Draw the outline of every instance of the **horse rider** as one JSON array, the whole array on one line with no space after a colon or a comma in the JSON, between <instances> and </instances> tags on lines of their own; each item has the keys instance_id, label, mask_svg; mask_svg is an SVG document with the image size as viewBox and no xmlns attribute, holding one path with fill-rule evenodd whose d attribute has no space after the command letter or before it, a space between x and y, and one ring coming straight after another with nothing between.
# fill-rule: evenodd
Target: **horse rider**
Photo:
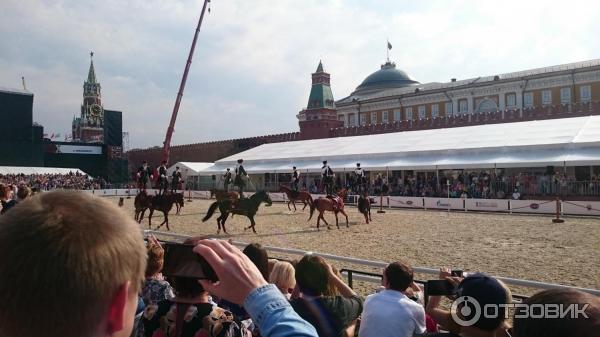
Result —
<instances>
[{"instance_id":1,"label":"horse rider","mask_svg":"<svg viewBox=\"0 0 600 337\"><path fill-rule=\"evenodd\" d=\"M141 167L139 167L137 171L137 175L138 189L141 190L146 191L146 187L149 177L151 181L153 178L152 170L148 165L147 161L144 161Z\"/></svg>"},{"instance_id":2,"label":"horse rider","mask_svg":"<svg viewBox=\"0 0 600 337\"><path fill-rule=\"evenodd\" d=\"M323 160L323 166L321 170L322 177L323 183L326 193L328 197L334 195L333 191L334 175L333 171L327 163L326 159L324 162Z\"/></svg>"},{"instance_id":3,"label":"horse rider","mask_svg":"<svg viewBox=\"0 0 600 337\"><path fill-rule=\"evenodd\" d=\"M178 166L176 166L176 168L174 172L172 174L171 187L171 191L172 193L176 193L177 190L180 183L182 179L182 175Z\"/></svg>"},{"instance_id":4,"label":"horse rider","mask_svg":"<svg viewBox=\"0 0 600 337\"><path fill-rule=\"evenodd\" d=\"M293 166L292 181L292 189L297 192L299 192L299 185L300 173L295 166Z\"/></svg>"},{"instance_id":5,"label":"horse rider","mask_svg":"<svg viewBox=\"0 0 600 337\"><path fill-rule=\"evenodd\" d=\"M247 174L242 164L243 164L243 159L238 159L237 162L237 168L236 166L235 171L234 186L238 187L240 198L243 198L243 190L246 184L245 179L247 178Z\"/></svg>"},{"instance_id":6,"label":"horse rider","mask_svg":"<svg viewBox=\"0 0 600 337\"><path fill-rule=\"evenodd\" d=\"M229 192L229 186L231 183L232 178L232 174L230 170L230 168L227 168L225 173L223 175L224 186L224 190L227 192Z\"/></svg>"},{"instance_id":7,"label":"horse rider","mask_svg":"<svg viewBox=\"0 0 600 337\"><path fill-rule=\"evenodd\" d=\"M360 162L356 164L356 168L354 171L355 180L357 189L357 192L360 194L364 192L365 177L365 173L360 166Z\"/></svg>"},{"instance_id":8,"label":"horse rider","mask_svg":"<svg viewBox=\"0 0 600 337\"><path fill-rule=\"evenodd\" d=\"M167 161L163 161L161 165L158 170L159 195L163 195L162 194L167 192L168 185L167 174L167 166L166 168Z\"/></svg>"}]
</instances>

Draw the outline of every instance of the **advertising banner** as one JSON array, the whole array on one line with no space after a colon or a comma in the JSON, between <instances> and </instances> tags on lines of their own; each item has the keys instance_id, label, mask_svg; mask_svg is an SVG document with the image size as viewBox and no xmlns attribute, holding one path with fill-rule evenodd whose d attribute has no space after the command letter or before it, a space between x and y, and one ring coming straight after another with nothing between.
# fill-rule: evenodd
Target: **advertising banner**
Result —
<instances>
[{"instance_id":1,"label":"advertising banner","mask_svg":"<svg viewBox=\"0 0 600 337\"><path fill-rule=\"evenodd\" d=\"M562 210L564 214L579 215L593 215L600 216L600 202L596 201L562 201Z\"/></svg>"},{"instance_id":2,"label":"advertising banner","mask_svg":"<svg viewBox=\"0 0 600 337\"><path fill-rule=\"evenodd\" d=\"M556 213L556 201L552 200L510 200L510 206L511 212L518 213L533 213L548 214L552 214Z\"/></svg>"},{"instance_id":3,"label":"advertising banner","mask_svg":"<svg viewBox=\"0 0 600 337\"><path fill-rule=\"evenodd\" d=\"M416 208L423 208L423 198L419 197L406 197L392 196L387 199L390 199L388 200L389 206L393 207Z\"/></svg>"},{"instance_id":4,"label":"advertising banner","mask_svg":"<svg viewBox=\"0 0 600 337\"><path fill-rule=\"evenodd\" d=\"M466 210L481 211L509 212L509 200L505 199L465 199L465 206Z\"/></svg>"},{"instance_id":5,"label":"advertising banner","mask_svg":"<svg viewBox=\"0 0 600 337\"><path fill-rule=\"evenodd\" d=\"M464 209L464 199L458 198L424 198L424 207L427 209L457 209L459 210Z\"/></svg>"}]
</instances>

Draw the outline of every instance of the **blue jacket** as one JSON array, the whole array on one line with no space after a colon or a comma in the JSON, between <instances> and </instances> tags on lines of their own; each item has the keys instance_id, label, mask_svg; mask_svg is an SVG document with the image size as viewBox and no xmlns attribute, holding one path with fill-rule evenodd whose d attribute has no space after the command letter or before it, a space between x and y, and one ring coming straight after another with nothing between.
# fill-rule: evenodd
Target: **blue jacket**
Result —
<instances>
[{"instance_id":1,"label":"blue jacket","mask_svg":"<svg viewBox=\"0 0 600 337\"><path fill-rule=\"evenodd\" d=\"M289 302L277 288L274 284L270 284L258 288L252 291L247 297L244 302L244 307L251 317L253 321L259 328L260 332L263 337L272 337L305 336L318 337L317 333L314 327L299 316L292 308Z\"/></svg>"}]
</instances>

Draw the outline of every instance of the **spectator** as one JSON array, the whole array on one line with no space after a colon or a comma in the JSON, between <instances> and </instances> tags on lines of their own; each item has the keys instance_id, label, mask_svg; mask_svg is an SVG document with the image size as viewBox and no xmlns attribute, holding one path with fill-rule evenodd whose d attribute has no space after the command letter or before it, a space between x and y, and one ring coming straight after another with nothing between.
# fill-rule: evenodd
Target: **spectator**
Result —
<instances>
[{"instance_id":1,"label":"spectator","mask_svg":"<svg viewBox=\"0 0 600 337\"><path fill-rule=\"evenodd\" d=\"M146 264L146 254L139 227L129 216L108 201L82 193L60 191L41 194L19 204L0 218L0 253L4 260L0 265L0 292L3 304L0 314L0 336L22 337L45 336L78 337L83 336L130 336L138 300L138 294Z\"/></svg>"},{"instance_id":2,"label":"spectator","mask_svg":"<svg viewBox=\"0 0 600 337\"><path fill-rule=\"evenodd\" d=\"M519 200L521 198L521 194L518 189L515 189L513 193L512 194L512 199L515 200Z\"/></svg>"},{"instance_id":3,"label":"spectator","mask_svg":"<svg viewBox=\"0 0 600 337\"><path fill-rule=\"evenodd\" d=\"M140 331L137 335L146 337L161 336L194 337L200 335L217 337L222 336L232 337L243 335L235 321L232 313L211 303L209 294L196 279L176 276L172 278L176 297L169 299L165 299L158 303L147 306L142 317L139 327ZM184 243L193 244L199 240L189 239ZM153 241L150 246L156 246Z\"/></svg>"},{"instance_id":4,"label":"spectator","mask_svg":"<svg viewBox=\"0 0 600 337\"><path fill-rule=\"evenodd\" d=\"M395 262L388 265L383 272L382 285L386 289L375 294L368 296L365 301L360 326L359 337L380 337L404 336L409 337L425 333L426 329L425 322L425 312L423 306L406 296L406 291L414 285L412 268L401 262Z\"/></svg>"},{"instance_id":5,"label":"spectator","mask_svg":"<svg viewBox=\"0 0 600 337\"><path fill-rule=\"evenodd\" d=\"M277 261L270 275L270 283L275 284L280 291L286 296L289 300L296 284L295 277L295 270L291 263L284 261Z\"/></svg>"},{"instance_id":6,"label":"spectator","mask_svg":"<svg viewBox=\"0 0 600 337\"><path fill-rule=\"evenodd\" d=\"M142 296L145 306L155 305L164 300L170 299L174 297L173 289L169 283L164 278L161 272L164 264L164 250L156 238L152 235L148 237L147 256L147 265L145 273L145 278L146 278L142 287Z\"/></svg>"},{"instance_id":7,"label":"spectator","mask_svg":"<svg viewBox=\"0 0 600 337\"><path fill-rule=\"evenodd\" d=\"M260 271L263 276L266 280L269 279L268 262L268 254L266 250L258 243L251 243L244 248L243 253L250 258L250 259L257 267Z\"/></svg>"},{"instance_id":8,"label":"spectator","mask_svg":"<svg viewBox=\"0 0 600 337\"><path fill-rule=\"evenodd\" d=\"M301 296L291 301L292 306L299 315L315 327L320 337L341 336L345 333L347 328L351 329L362 311L362 299L337 276L330 265L321 257L312 255L305 255L298 263L296 267L296 282ZM341 296L323 296L330 279L340 291Z\"/></svg>"},{"instance_id":9,"label":"spectator","mask_svg":"<svg viewBox=\"0 0 600 337\"><path fill-rule=\"evenodd\" d=\"M563 305L565 309L570 305L577 305L580 310L586 304L585 314L589 317L585 318L582 314L574 318L569 315L559 318L536 318L530 317L520 318L519 316L524 314L525 308L515 308L515 314L513 332L513 337L560 337L564 336L577 337L587 337L600 332L600 298L593 295L575 290L565 289L549 289L535 294L524 301L525 305L544 305L548 304L557 305Z\"/></svg>"},{"instance_id":10,"label":"spectator","mask_svg":"<svg viewBox=\"0 0 600 337\"><path fill-rule=\"evenodd\" d=\"M0 184L0 203L2 206L2 210L0 210L0 214L4 214L10 209L16 205L16 201L13 198L13 191L11 187L9 186L4 185Z\"/></svg>"},{"instance_id":11,"label":"spectator","mask_svg":"<svg viewBox=\"0 0 600 337\"><path fill-rule=\"evenodd\" d=\"M495 337L510 336L507 331L508 326L505 321L505 307L498 307L498 313L497 317L491 318L481 316L475 323L469 326L460 325L460 322L456 322L449 311L438 308L441 300L441 296L431 296L426 308L426 312L441 326L446 330L464 337ZM456 293L457 297L470 297L475 300L479 304L481 308L488 304L492 305L509 304L512 297L510 291L505 285L495 278L479 273L474 274L464 278L454 277L450 277L450 269L442 268L440 272L440 279L448 280L456 286ZM470 316L464 317L461 310L462 306L459 304L456 315L465 321L474 318Z\"/></svg>"},{"instance_id":12,"label":"spectator","mask_svg":"<svg viewBox=\"0 0 600 337\"><path fill-rule=\"evenodd\" d=\"M199 280L202 286L212 294L236 304L243 305L259 328L263 337L318 337L314 327L299 317L275 285L268 284L252 261L239 250L227 242L215 240L201 240L193 251L203 256L212 267L217 275L219 283L212 283L208 280Z\"/></svg>"}]
</instances>

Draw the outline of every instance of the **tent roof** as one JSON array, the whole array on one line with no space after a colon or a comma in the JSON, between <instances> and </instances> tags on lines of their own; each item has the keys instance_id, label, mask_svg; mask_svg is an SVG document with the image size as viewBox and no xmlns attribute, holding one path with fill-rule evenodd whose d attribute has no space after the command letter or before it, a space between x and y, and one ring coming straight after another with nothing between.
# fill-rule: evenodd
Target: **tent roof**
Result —
<instances>
[{"instance_id":1,"label":"tent roof","mask_svg":"<svg viewBox=\"0 0 600 337\"><path fill-rule=\"evenodd\" d=\"M357 162L361 162L361 166L367 169L403 168L407 169L440 168L492 167L496 164L503 167L538 166L562 164L566 162L582 165L596 164L600 163L600 116L583 117L473 126L402 132L362 136L344 137L265 144L217 161L214 166L204 169L201 173L206 174L223 171L227 167L233 167L239 158L244 158L244 166L248 172L256 173L280 171L289 171L293 165L301 169L319 170L322 160L327 160L332 167L339 169L353 168Z\"/></svg>"},{"instance_id":2,"label":"tent roof","mask_svg":"<svg viewBox=\"0 0 600 337\"><path fill-rule=\"evenodd\" d=\"M24 174L28 175L33 174L69 174L70 172L74 173L78 172L82 174L86 174L86 173L76 168L63 168L41 167L32 167L10 166L0 166L0 174Z\"/></svg>"},{"instance_id":3,"label":"tent roof","mask_svg":"<svg viewBox=\"0 0 600 337\"><path fill-rule=\"evenodd\" d=\"M177 163L169 167L167 171L169 175L170 174L174 171L177 166L179 167L181 172L184 173L187 168L189 170L188 174L191 175L196 175L201 171L213 165L213 163L207 162L177 162Z\"/></svg>"}]
</instances>

